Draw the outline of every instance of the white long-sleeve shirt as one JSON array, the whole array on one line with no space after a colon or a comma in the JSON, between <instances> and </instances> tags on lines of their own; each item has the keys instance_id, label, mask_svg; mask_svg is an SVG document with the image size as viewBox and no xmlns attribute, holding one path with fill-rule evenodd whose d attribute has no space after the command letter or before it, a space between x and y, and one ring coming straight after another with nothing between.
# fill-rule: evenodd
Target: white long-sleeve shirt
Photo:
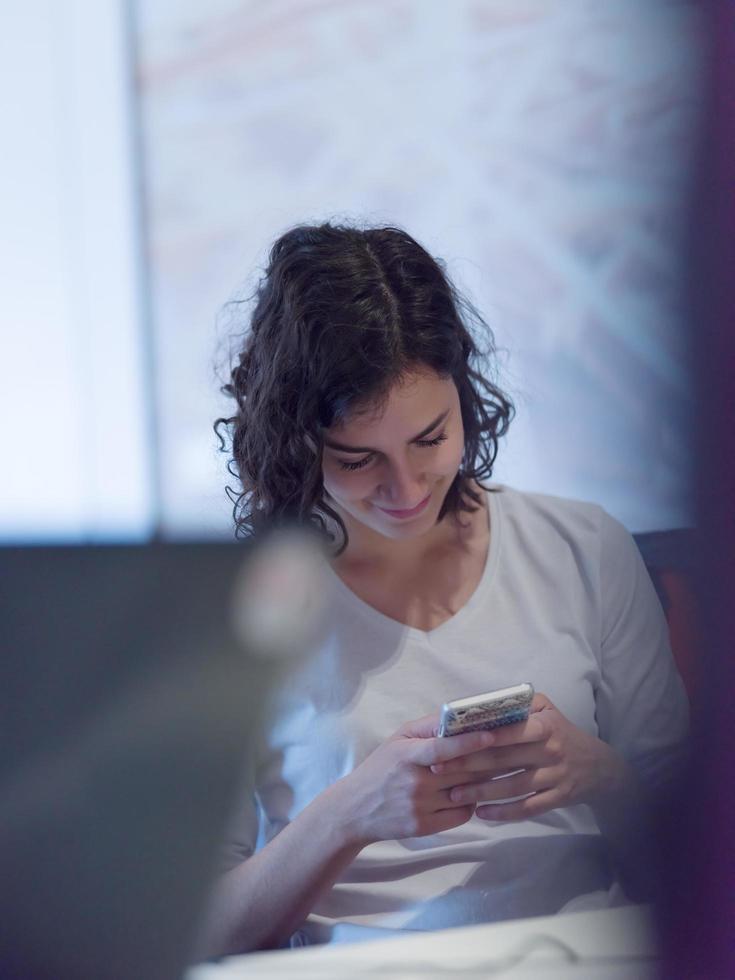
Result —
<instances>
[{"instance_id":1,"label":"white long-sleeve shirt","mask_svg":"<svg viewBox=\"0 0 735 980\"><path fill-rule=\"evenodd\" d=\"M632 536L599 506L497 486L487 495L491 541L482 578L469 601L450 619L428 632L398 623L364 603L332 573L328 618L318 646L283 686L272 709L251 792L238 807L227 855L230 866L250 856L259 841L266 842L333 782L347 774L403 723L437 710L444 701L529 681L579 728L610 743L650 785L667 779L687 731L687 698L671 657L666 620ZM589 806L577 804L517 823L490 822L474 817L461 827L427 837L374 843L365 848L314 908L293 943L350 940L388 934L390 930L422 930L604 906L626 901L612 871L608 848Z\"/></svg>"}]
</instances>

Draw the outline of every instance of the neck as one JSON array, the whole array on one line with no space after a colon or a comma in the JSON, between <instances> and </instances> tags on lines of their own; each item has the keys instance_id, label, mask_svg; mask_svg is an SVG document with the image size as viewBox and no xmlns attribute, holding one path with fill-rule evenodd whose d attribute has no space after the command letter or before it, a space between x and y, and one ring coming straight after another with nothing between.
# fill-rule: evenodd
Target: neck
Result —
<instances>
[{"instance_id":1,"label":"neck","mask_svg":"<svg viewBox=\"0 0 735 980\"><path fill-rule=\"evenodd\" d=\"M389 538L354 520L350 515L338 510L344 522L349 541L343 556L347 561L374 564L390 563L393 567L401 565L414 565L426 559L430 553L443 544L449 542L456 534L456 523L453 515L449 514L441 521L419 536L405 539L395 539Z\"/></svg>"},{"instance_id":2,"label":"neck","mask_svg":"<svg viewBox=\"0 0 735 980\"><path fill-rule=\"evenodd\" d=\"M348 546L338 561L342 563L355 563L363 565L390 565L392 569L419 565L443 550L461 544L489 525L484 503L479 504L480 510L476 512L449 513L439 522L422 535L405 539L394 539L385 536L356 520L331 500L331 505L343 520L348 536Z\"/></svg>"}]
</instances>

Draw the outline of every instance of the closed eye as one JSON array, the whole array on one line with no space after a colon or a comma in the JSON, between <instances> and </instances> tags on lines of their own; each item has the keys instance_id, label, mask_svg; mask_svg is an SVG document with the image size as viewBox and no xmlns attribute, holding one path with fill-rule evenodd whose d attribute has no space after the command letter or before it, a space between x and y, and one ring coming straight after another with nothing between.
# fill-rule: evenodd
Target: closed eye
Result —
<instances>
[{"instance_id":1,"label":"closed eye","mask_svg":"<svg viewBox=\"0 0 735 980\"><path fill-rule=\"evenodd\" d=\"M340 460L338 461L340 466L343 470L354 471L362 468L370 462L373 457L372 455L366 457L361 460L354 462L348 462Z\"/></svg>"},{"instance_id":2,"label":"closed eye","mask_svg":"<svg viewBox=\"0 0 735 980\"><path fill-rule=\"evenodd\" d=\"M430 447L437 446L447 440L447 436L445 432L441 432L438 436L430 440L418 440L415 444L424 447Z\"/></svg>"},{"instance_id":3,"label":"closed eye","mask_svg":"<svg viewBox=\"0 0 735 980\"><path fill-rule=\"evenodd\" d=\"M338 460L339 464L342 469L348 471L355 471L361 469L370 463L375 456L371 454L358 461L349 461ZM441 432L438 436L429 440L416 440L415 445L425 448L430 447L435 447L446 441L447 437L446 432Z\"/></svg>"}]
</instances>

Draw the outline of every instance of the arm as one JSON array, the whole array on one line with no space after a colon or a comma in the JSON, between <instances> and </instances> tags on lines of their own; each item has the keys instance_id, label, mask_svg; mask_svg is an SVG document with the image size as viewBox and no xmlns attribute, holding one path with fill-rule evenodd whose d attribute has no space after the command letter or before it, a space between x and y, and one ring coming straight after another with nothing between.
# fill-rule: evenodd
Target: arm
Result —
<instances>
[{"instance_id":1,"label":"arm","mask_svg":"<svg viewBox=\"0 0 735 980\"><path fill-rule=\"evenodd\" d=\"M655 822L658 808L665 804L666 796L675 785L687 753L688 705L685 690L672 656L666 618L642 558L631 535L619 522L602 512L600 567L601 617L601 681L597 696L597 719L601 738L616 750L618 763L610 778L610 789L593 808L601 830L610 841L624 882L632 898L651 898L655 870Z\"/></svg>"},{"instance_id":2,"label":"arm","mask_svg":"<svg viewBox=\"0 0 735 980\"><path fill-rule=\"evenodd\" d=\"M318 797L261 850L222 876L210 901L204 931L204 947L200 956L209 957L276 947L288 939L306 917L321 893L329 888L357 855L363 846L352 834L348 815L349 803L341 780Z\"/></svg>"},{"instance_id":3,"label":"arm","mask_svg":"<svg viewBox=\"0 0 735 980\"><path fill-rule=\"evenodd\" d=\"M600 683L595 697L599 739L570 723L544 695L536 696L529 721L497 731L493 748L448 765L466 785L459 785L452 797L465 802L485 802L533 793L519 802L479 806L477 816L495 820L515 820L533 817L557 807L583 802L592 808L602 833L608 838L630 897L650 897L654 865L651 860L653 808L660 794L675 777L683 755L688 713L685 693L671 656L666 620L644 564L633 539L622 525L601 510L599 573L600 585ZM525 771L493 783L487 778L518 769Z\"/></svg>"},{"instance_id":4,"label":"arm","mask_svg":"<svg viewBox=\"0 0 735 980\"><path fill-rule=\"evenodd\" d=\"M614 750L610 750L613 754L609 775L601 792L591 805L601 832L607 839L622 883L629 897L635 901L651 901L655 896L655 881L656 863L653 859L654 837L654 798L641 781L635 771Z\"/></svg>"},{"instance_id":5,"label":"arm","mask_svg":"<svg viewBox=\"0 0 735 980\"><path fill-rule=\"evenodd\" d=\"M650 841L650 800L634 770L613 747L571 723L544 694L536 694L529 719L494 731L492 747L485 751L435 767L438 772L454 776L456 784L449 797L457 802L479 804L475 813L482 819L505 821L532 819L550 810L582 803L591 806L601 832L608 839L624 885L631 898L645 900L651 898L651 862L647 847ZM493 802L517 796L525 798L512 802ZM506 778L493 781L500 774Z\"/></svg>"},{"instance_id":6,"label":"arm","mask_svg":"<svg viewBox=\"0 0 735 980\"><path fill-rule=\"evenodd\" d=\"M448 739L430 737L436 719L424 719L401 729L352 772L319 795L261 850L221 877L208 908L200 957L209 957L274 947L284 943L305 919L321 894L330 887L366 845L378 840L423 836L461 825L471 818L475 807L449 800L449 789L456 780L433 773L430 765L484 748L488 743L488 733L474 732Z\"/></svg>"},{"instance_id":7,"label":"arm","mask_svg":"<svg viewBox=\"0 0 735 980\"><path fill-rule=\"evenodd\" d=\"M632 537L622 525L602 512L600 571L601 612L600 660L601 677L596 696L596 712L600 737L618 751L631 767L646 792L652 795L670 785L680 772L688 737L688 703L684 687L673 660L666 618L642 558Z\"/></svg>"}]
</instances>

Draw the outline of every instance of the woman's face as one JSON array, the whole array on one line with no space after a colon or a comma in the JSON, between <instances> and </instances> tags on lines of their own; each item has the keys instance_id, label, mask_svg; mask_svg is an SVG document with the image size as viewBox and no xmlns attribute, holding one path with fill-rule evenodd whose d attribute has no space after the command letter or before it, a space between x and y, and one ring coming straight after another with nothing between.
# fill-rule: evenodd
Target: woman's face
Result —
<instances>
[{"instance_id":1,"label":"woman's face","mask_svg":"<svg viewBox=\"0 0 735 980\"><path fill-rule=\"evenodd\" d=\"M464 450L464 436L458 392L452 379L439 376L429 368L410 373L390 391L387 401L378 408L355 413L325 432L323 459L323 482L333 504L350 518L389 538L402 539L419 536L435 525L445 496L457 473Z\"/></svg>"}]
</instances>

